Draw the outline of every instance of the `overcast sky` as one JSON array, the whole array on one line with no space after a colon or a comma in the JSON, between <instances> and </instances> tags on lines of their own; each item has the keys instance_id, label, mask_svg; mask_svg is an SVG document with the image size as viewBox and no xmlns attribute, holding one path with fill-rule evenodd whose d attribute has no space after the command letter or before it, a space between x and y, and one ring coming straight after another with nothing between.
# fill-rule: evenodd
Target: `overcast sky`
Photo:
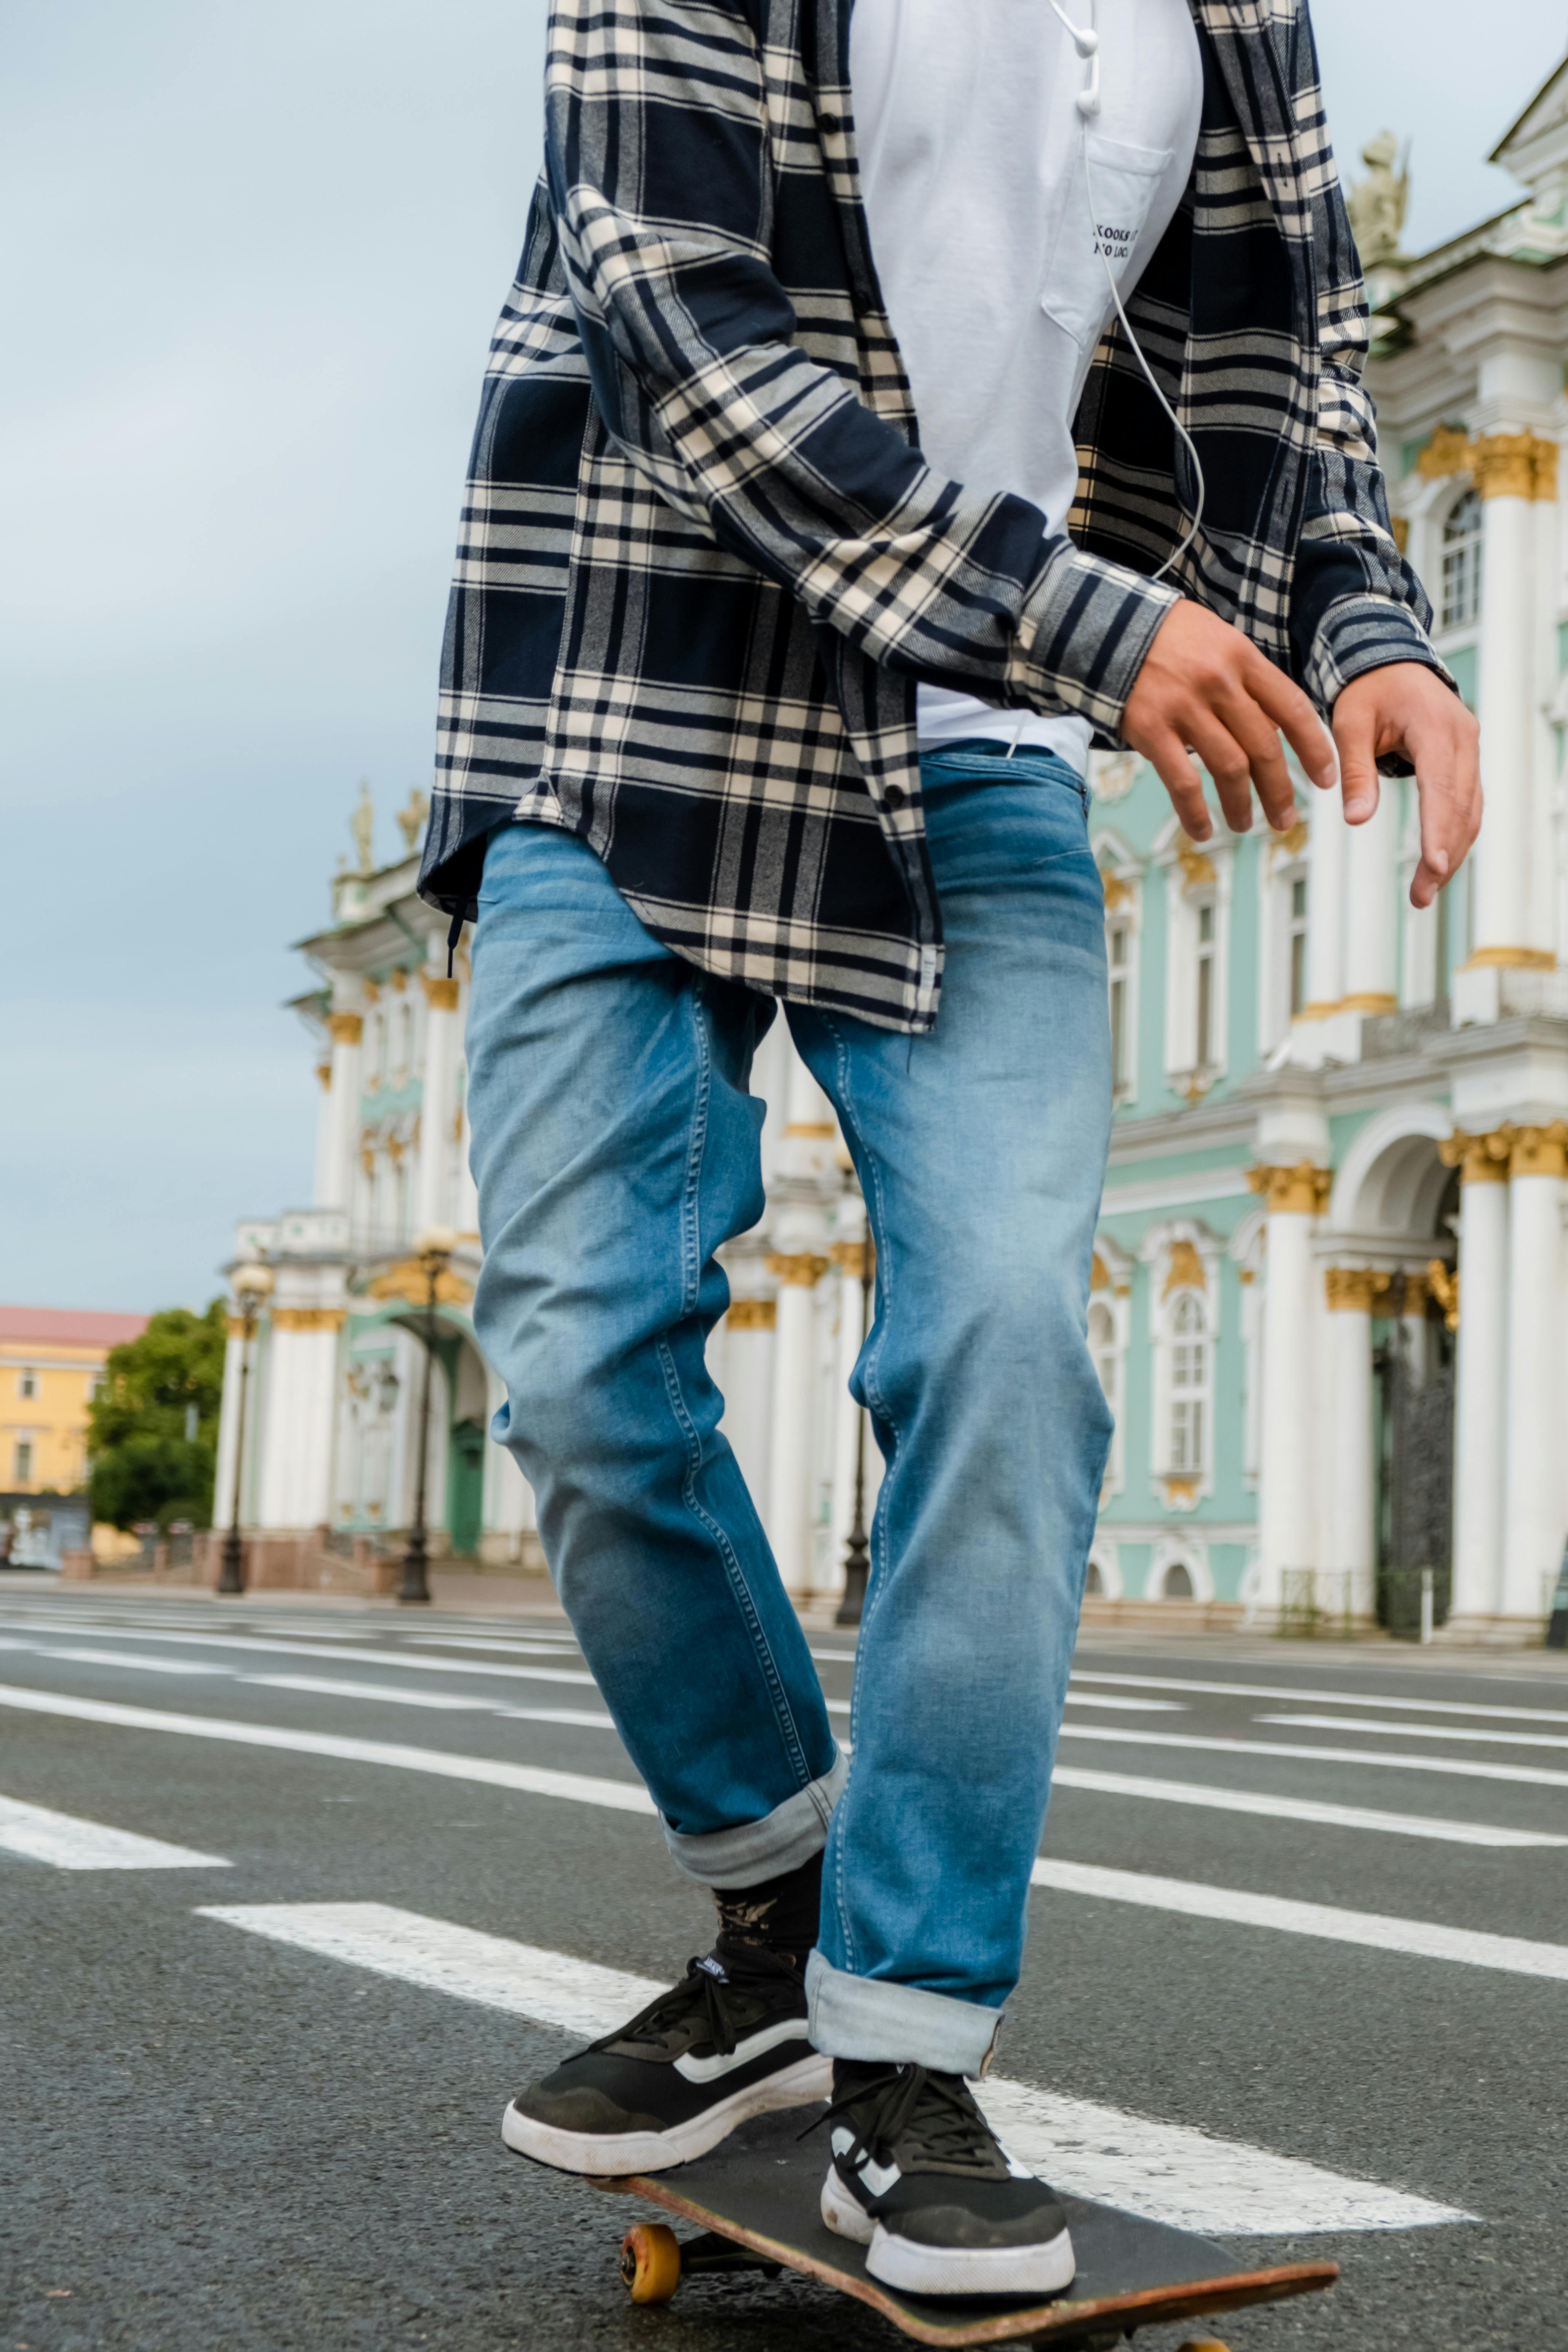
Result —
<instances>
[{"instance_id":1,"label":"overcast sky","mask_svg":"<svg viewBox=\"0 0 1568 2352\"><path fill-rule=\"evenodd\" d=\"M279 1003L307 978L287 943L320 924L359 777L375 791L382 855L395 845L390 812L429 776L436 666L459 488L488 332L513 268L537 160L544 0L9 0L0 34L0 1300L132 1309L207 1298L236 1219L308 1199L317 1092L308 1036ZM1513 184L1480 160L1566 46L1565 0L1489 0L1480 39L1473 0L1320 0L1315 11L1331 125L1345 166L1384 123L1414 138L1412 245L1429 246L1510 201Z\"/></svg>"}]
</instances>

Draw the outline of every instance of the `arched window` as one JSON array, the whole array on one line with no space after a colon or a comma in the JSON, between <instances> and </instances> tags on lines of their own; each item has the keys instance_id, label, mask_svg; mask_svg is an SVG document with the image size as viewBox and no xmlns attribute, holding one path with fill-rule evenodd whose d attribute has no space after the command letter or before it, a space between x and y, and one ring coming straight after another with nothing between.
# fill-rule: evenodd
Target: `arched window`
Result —
<instances>
[{"instance_id":1,"label":"arched window","mask_svg":"<svg viewBox=\"0 0 1568 2352\"><path fill-rule=\"evenodd\" d=\"M1176 1560L1168 1567L1164 1575L1162 1589L1162 1598L1168 1600L1191 1600L1195 1597L1195 1590L1191 1570L1184 1563Z\"/></svg>"},{"instance_id":2,"label":"arched window","mask_svg":"<svg viewBox=\"0 0 1568 2352\"><path fill-rule=\"evenodd\" d=\"M1196 1292L1187 1291L1176 1297L1171 1315L1170 1412L1168 1465L1173 1474L1200 1475L1205 1465L1210 1388L1210 1353L1204 1301Z\"/></svg>"},{"instance_id":3,"label":"arched window","mask_svg":"<svg viewBox=\"0 0 1568 2352\"><path fill-rule=\"evenodd\" d=\"M1473 488L1463 494L1451 509L1444 525L1442 551L1441 627L1446 630L1469 625L1479 620L1482 581L1482 506L1479 494Z\"/></svg>"},{"instance_id":4,"label":"arched window","mask_svg":"<svg viewBox=\"0 0 1568 2352\"><path fill-rule=\"evenodd\" d=\"M1118 1409L1119 1349L1115 1318L1110 1306L1097 1298L1089 1307L1088 1322L1089 1345L1097 1375L1107 1401L1114 1413Z\"/></svg>"},{"instance_id":5,"label":"arched window","mask_svg":"<svg viewBox=\"0 0 1568 2352\"><path fill-rule=\"evenodd\" d=\"M1086 1596L1104 1597L1104 1581L1099 1566L1091 1560L1087 1570L1085 1588Z\"/></svg>"}]
</instances>

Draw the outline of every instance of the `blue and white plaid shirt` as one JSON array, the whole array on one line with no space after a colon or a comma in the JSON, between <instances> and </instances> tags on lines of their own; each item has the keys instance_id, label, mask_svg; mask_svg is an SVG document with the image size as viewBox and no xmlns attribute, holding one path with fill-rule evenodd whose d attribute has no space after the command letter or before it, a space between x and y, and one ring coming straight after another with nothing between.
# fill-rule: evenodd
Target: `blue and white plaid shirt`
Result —
<instances>
[{"instance_id":1,"label":"blue and white plaid shirt","mask_svg":"<svg viewBox=\"0 0 1568 2352\"><path fill-rule=\"evenodd\" d=\"M471 913L488 832L516 818L552 824L586 838L647 928L695 965L759 990L915 1031L935 1022L942 971L940 917L924 840L914 719L916 682L940 682L1006 708L1082 713L1110 745L1144 654L1178 590L1237 624L1328 711L1350 677L1395 659L1436 663L1424 594L1394 542L1362 372L1368 324L1360 273L1322 114L1306 0L1191 0L1205 66L1202 125L1189 191L1128 306L1142 344L1200 451L1208 489L1202 530L1166 585L1149 579L1182 538L1187 466L1118 325L1099 348L1078 420L1080 491L1064 532L1020 497L975 497L924 463L907 379L880 296L859 196L848 76L849 0L555 0L549 23L545 157L520 270L494 338L478 425L445 647L438 775L420 888L450 913Z\"/></svg>"}]
</instances>

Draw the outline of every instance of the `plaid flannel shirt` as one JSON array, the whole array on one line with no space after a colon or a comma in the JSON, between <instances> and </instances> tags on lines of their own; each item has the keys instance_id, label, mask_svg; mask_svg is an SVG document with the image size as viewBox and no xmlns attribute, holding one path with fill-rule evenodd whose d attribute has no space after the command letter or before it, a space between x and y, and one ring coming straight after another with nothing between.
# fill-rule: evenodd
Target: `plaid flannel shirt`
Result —
<instances>
[{"instance_id":1,"label":"plaid flannel shirt","mask_svg":"<svg viewBox=\"0 0 1568 2352\"><path fill-rule=\"evenodd\" d=\"M1424 593L1394 543L1362 370L1369 333L1360 272L1322 115L1306 0L1191 0L1205 69L1201 131L1189 190L1128 305L1144 351L1200 450L1208 491L1201 532L1166 585L1152 582L1191 514L1190 468L1117 325L1097 350L1078 420L1080 492L1064 531L1020 497L973 495L923 462L908 382L880 296L858 191L847 64L851 0L553 0L548 37L545 163L485 381L446 636L437 780L421 877L423 895L456 916L471 912L489 830L521 818L584 836L649 930L699 967L756 989L917 1032L935 1022L942 971L940 917L923 834L914 713L917 681L942 682L1005 708L1083 714L1108 746L1151 640L1179 590L1235 623L1328 711L1351 677L1394 659L1435 660Z\"/></svg>"}]
</instances>

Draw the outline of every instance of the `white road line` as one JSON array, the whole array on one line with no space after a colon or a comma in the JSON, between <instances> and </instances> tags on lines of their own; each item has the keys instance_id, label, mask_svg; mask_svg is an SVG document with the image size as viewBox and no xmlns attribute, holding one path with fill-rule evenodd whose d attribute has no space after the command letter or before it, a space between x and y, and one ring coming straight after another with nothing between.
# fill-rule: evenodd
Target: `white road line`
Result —
<instances>
[{"instance_id":1,"label":"white road line","mask_svg":"<svg viewBox=\"0 0 1568 2352\"><path fill-rule=\"evenodd\" d=\"M1568 1711L1512 1706L1472 1705L1465 1702L1395 1697L1381 1693L1357 1693L1147 1675L1073 1670L1072 1680L1202 1695L1245 1697L1399 1711L1539 1721L1568 1724Z\"/></svg>"},{"instance_id":2,"label":"white road line","mask_svg":"<svg viewBox=\"0 0 1568 2352\"><path fill-rule=\"evenodd\" d=\"M1277 1795L1058 1765L1053 1775L1053 1786L1258 1816L1492 1848L1568 1846L1568 1837L1427 1816L1402 1814Z\"/></svg>"},{"instance_id":3,"label":"white road line","mask_svg":"<svg viewBox=\"0 0 1568 2352\"><path fill-rule=\"evenodd\" d=\"M0 1851L68 1870L131 1870L231 1867L226 1859L0 1796Z\"/></svg>"},{"instance_id":4,"label":"white road line","mask_svg":"<svg viewBox=\"0 0 1568 2352\"><path fill-rule=\"evenodd\" d=\"M492 1711L496 1716L509 1719L572 1726L614 1731L616 1727L612 1718L606 1714L580 1709L566 1709L512 1707L497 1707Z\"/></svg>"},{"instance_id":5,"label":"white road line","mask_svg":"<svg viewBox=\"0 0 1568 2352\"><path fill-rule=\"evenodd\" d=\"M396 1744L160 1711L0 1685L0 1706L126 1727L366 1763L651 1815L656 1808L642 1785Z\"/></svg>"},{"instance_id":6,"label":"white road line","mask_svg":"<svg viewBox=\"0 0 1568 2352\"><path fill-rule=\"evenodd\" d=\"M1447 1927L1440 1924L1343 1908L1151 1874L1042 1858L1033 1865L1033 1883L1059 1892L1116 1901L1193 1917L1206 1918L1519 1975L1568 1981L1568 1946Z\"/></svg>"},{"instance_id":7,"label":"white road line","mask_svg":"<svg viewBox=\"0 0 1568 2352\"><path fill-rule=\"evenodd\" d=\"M258 1651L288 1657L312 1656L432 1674L553 1682L595 1687L594 1677L584 1670L486 1663L463 1659L430 1658L405 1652L366 1647L323 1646L313 1643L243 1635L149 1632L140 1637L174 1645L207 1646L227 1653ZM85 1651L58 1654L73 1654L86 1661L116 1654ZM132 1663L139 1654L124 1654L122 1662ZM130 1629L116 1629L122 1638Z\"/></svg>"},{"instance_id":8,"label":"white road line","mask_svg":"<svg viewBox=\"0 0 1568 2352\"><path fill-rule=\"evenodd\" d=\"M184 1675L226 1675L233 1670L206 1661L165 1660L131 1653L75 1648L40 1646L35 1654L53 1659L112 1666L116 1668Z\"/></svg>"},{"instance_id":9,"label":"white road line","mask_svg":"<svg viewBox=\"0 0 1568 2352\"><path fill-rule=\"evenodd\" d=\"M465 1694L409 1690L395 1686L350 1680L306 1675L258 1675L239 1677L248 1686L261 1686L341 1696L444 1711L496 1712L488 1699Z\"/></svg>"},{"instance_id":10,"label":"white road line","mask_svg":"<svg viewBox=\"0 0 1568 2352\"><path fill-rule=\"evenodd\" d=\"M1105 2200L1178 2227L1226 2234L1263 2235L1410 2228L1471 2220L1461 2210L1259 2148L993 2077L977 2093L1016 2156L1070 2191ZM322 1957L536 2021L586 2040L611 2031L663 1988L656 1981L379 1904L204 1906L199 1915Z\"/></svg>"},{"instance_id":11,"label":"white road line","mask_svg":"<svg viewBox=\"0 0 1568 2352\"><path fill-rule=\"evenodd\" d=\"M1182 1702L1083 1692L1069 1688L1067 1694L1067 1704L1083 1707L1110 1709L1125 1712L1189 1712Z\"/></svg>"},{"instance_id":12,"label":"white road line","mask_svg":"<svg viewBox=\"0 0 1568 2352\"><path fill-rule=\"evenodd\" d=\"M559 1771L363 1739L175 1714L16 1686L0 1685L0 1706L122 1727L329 1757L414 1770L645 1813L656 1811L642 1787ZM1255 1815L1490 1847L1563 1846L1568 1837L1476 1823L1407 1815L1058 1765L1053 1777L1058 1786Z\"/></svg>"},{"instance_id":13,"label":"white road line","mask_svg":"<svg viewBox=\"0 0 1568 2352\"><path fill-rule=\"evenodd\" d=\"M1536 1732L1520 1732L1458 1725L1386 1721L1282 1713L1259 1716L1254 1720L1270 1725L1403 1738L1435 1738L1489 1745L1501 1744L1558 1749L1568 1748L1568 1735Z\"/></svg>"},{"instance_id":14,"label":"white road line","mask_svg":"<svg viewBox=\"0 0 1568 2352\"><path fill-rule=\"evenodd\" d=\"M544 1656L557 1655L576 1646L569 1638L561 1640L498 1638L421 1634L410 1638L422 1648L476 1649L501 1653Z\"/></svg>"},{"instance_id":15,"label":"white road line","mask_svg":"<svg viewBox=\"0 0 1568 2352\"><path fill-rule=\"evenodd\" d=\"M1205 1737L1200 1735L1134 1731L1063 1723L1061 1736L1093 1741L1215 1753L1241 1759L1264 1758L1349 1764L1377 1769L1465 1777L1523 1785L1568 1788L1568 1772L1540 1766L1513 1765L1448 1757L1397 1755L1365 1749Z\"/></svg>"}]
</instances>

